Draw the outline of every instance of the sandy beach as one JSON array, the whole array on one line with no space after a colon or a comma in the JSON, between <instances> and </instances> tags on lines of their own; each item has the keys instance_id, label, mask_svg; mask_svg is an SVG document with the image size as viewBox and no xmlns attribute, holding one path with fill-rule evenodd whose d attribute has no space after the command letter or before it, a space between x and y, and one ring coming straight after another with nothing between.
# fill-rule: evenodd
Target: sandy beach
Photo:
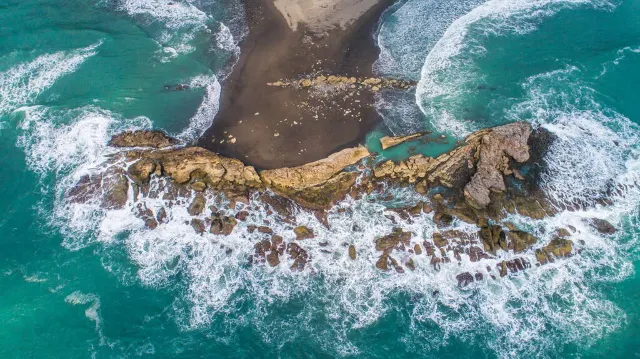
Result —
<instances>
[{"instance_id":1,"label":"sandy beach","mask_svg":"<svg viewBox=\"0 0 640 359\"><path fill-rule=\"evenodd\" d=\"M213 125L199 141L198 145L224 155L234 157L262 169L299 165L323 158L341 148L355 144L378 122L379 117L373 107L374 93L356 88L349 91L336 91L331 88L301 88L297 86L278 87L268 85L280 81L296 81L313 76L332 75L363 78L372 76L372 64L379 54L373 36L379 16L393 1L387 0L257 0L246 3L247 19L249 23L249 34L241 45L241 56L232 73L223 85L220 108Z\"/></svg>"}]
</instances>

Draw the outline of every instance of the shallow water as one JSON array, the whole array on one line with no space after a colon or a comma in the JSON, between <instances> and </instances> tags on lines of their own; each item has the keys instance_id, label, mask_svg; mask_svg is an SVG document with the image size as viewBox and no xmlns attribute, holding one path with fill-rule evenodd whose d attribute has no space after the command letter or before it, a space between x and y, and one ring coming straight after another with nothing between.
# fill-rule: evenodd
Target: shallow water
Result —
<instances>
[{"instance_id":1,"label":"shallow water","mask_svg":"<svg viewBox=\"0 0 640 359\"><path fill-rule=\"evenodd\" d=\"M247 265L256 239L246 226L270 218L264 209L257 210L227 238L196 235L187 223L186 205L169 209L169 222L150 232L132 213L132 197L124 210L104 211L93 205L68 204L62 195L84 172L97 171L111 150L105 145L110 136L125 129L160 128L189 142L209 126L217 110L219 82L228 72L244 30L238 5L223 1L55 1L31 0L0 3L0 91L0 212L0 288L4 288L0 301L0 357L241 357L503 357L632 357L640 355L640 303L638 275L639 133L636 87L640 79L640 1L463 1L444 3L408 0L387 12L378 37L383 53L376 67L378 72L420 80L416 93L386 94L379 99L386 126L370 134L366 144L376 151L379 136L429 129L436 140L444 133L447 143L412 143L382 152L386 158L400 159L413 151L436 156L472 130L522 119L546 128L559 137L546 158L550 165L543 175L543 189L559 201L584 208L536 222L516 215L509 219L547 242L558 227L574 226L578 255L507 277L479 282L461 291L454 276L465 271L481 271L514 254L474 263L466 258L435 272L426 257L417 259L415 272L383 273L374 268L376 253L371 241L393 228L386 206L419 201L413 193L396 189L393 202L348 199L329 215L330 231L305 212L296 213L298 222L312 226L318 237L303 244L313 260L302 273L292 272L287 264L275 268ZM614 237L601 237L581 220L592 217L606 218L620 229ZM427 214L411 223L400 222L422 242L436 230ZM294 236L286 222L271 225L289 242ZM613 187L622 189L607 197L614 205L599 206L603 190ZM358 247L358 262L348 259L347 244ZM148 200L146 204L156 210L165 203ZM455 223L461 231L476 231L470 225ZM178 84L190 85L186 90L174 91ZM535 262L532 250L524 255Z\"/></svg>"}]
</instances>

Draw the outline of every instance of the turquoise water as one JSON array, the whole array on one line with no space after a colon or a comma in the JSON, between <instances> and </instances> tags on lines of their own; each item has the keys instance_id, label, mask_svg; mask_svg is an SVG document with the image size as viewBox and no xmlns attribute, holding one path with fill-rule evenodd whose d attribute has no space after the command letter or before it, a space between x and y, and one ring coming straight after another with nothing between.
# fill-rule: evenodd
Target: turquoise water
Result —
<instances>
[{"instance_id":1,"label":"turquoise water","mask_svg":"<svg viewBox=\"0 0 640 359\"><path fill-rule=\"evenodd\" d=\"M244 30L238 5L225 1L79 1L0 1L0 234L0 358L271 357L293 358L520 357L640 357L640 293L638 237L640 113L637 88L640 81L640 1L603 2L575 1L463 1L443 3L407 0L386 14L378 36L383 52L377 71L420 80L417 93L397 94L383 101L386 128L372 133L366 142L373 148L380 135L427 129L446 135L449 145L426 143L415 150L434 156L474 129L521 119L550 130L559 138L547 156L550 167L543 175L545 191L563 202L581 205L583 209L538 222L516 217L511 220L547 241L557 226L577 226L580 254L518 275L477 284L463 291L456 287L455 274L473 267L468 263L434 272L426 263L410 274L380 273L367 261L352 262L339 255L326 256L321 249L344 253L343 243L355 243L367 259L365 245L394 226L378 213L376 203L352 202L353 216L346 220L330 213L331 232L314 226L320 240L330 239L328 247L307 247L314 261L304 273L291 273L286 266L270 269L249 267L246 260L254 245L244 237L228 237L223 244L196 235L183 224L180 209L172 209L172 221L149 232L127 210L109 211L66 203L63 194L82 173L98 170L109 150L105 145L111 135L128 128L160 128L189 142L210 124L217 109L220 79L228 72ZM587 217L603 217L620 228L616 235L605 239L581 223ZM596 202L612 185L622 190L608 196L615 204L601 208ZM383 153L390 158L402 158L414 143ZM413 232L430 231L428 220L407 225ZM416 199L399 191L397 199L409 202ZM174 91L177 84L190 85L185 91ZM299 222L312 221L300 213Z\"/></svg>"}]
</instances>

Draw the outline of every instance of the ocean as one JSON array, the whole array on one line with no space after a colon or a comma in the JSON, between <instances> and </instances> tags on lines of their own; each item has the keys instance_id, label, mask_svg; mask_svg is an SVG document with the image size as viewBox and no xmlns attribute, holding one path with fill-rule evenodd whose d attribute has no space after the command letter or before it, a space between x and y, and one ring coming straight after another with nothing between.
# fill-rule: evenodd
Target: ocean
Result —
<instances>
[{"instance_id":1,"label":"ocean","mask_svg":"<svg viewBox=\"0 0 640 359\"><path fill-rule=\"evenodd\" d=\"M547 242L558 227L573 226L576 255L512 275L459 288L455 276L464 271L477 271L514 256L511 252L475 263L465 260L434 270L427 258L416 260L416 270L403 274L376 270L372 241L395 227L381 212L389 205L416 203L415 192L396 189L394 203L345 199L346 214L330 211L328 230L303 211L296 218L316 231L317 239L304 245L312 260L303 272L249 265L248 258L254 248L244 222L227 239L196 235L188 224L186 206L170 208L169 221L152 231L131 214L133 203L120 210L104 210L94 203L69 203L63 195L83 174L100 169L112 149L106 146L110 136L128 129L160 129L191 143L214 121L222 83L231 70L246 29L240 0L0 0L0 214L0 358L323 358L344 357L367 358L559 358L640 357L640 250L640 106L640 1L566 0L401 0L384 14L376 35L382 53L374 68L378 74L418 80L416 91L380 94L377 102L385 125L368 135L366 145L376 151L379 136L431 130L448 141L424 144L418 151L430 155L441 154L474 130L522 120L547 129L558 138L546 154L541 186L548 195L574 209L539 221L512 214L509 220ZM428 214L402 227L428 239L436 229ZM584 218L606 218L619 230L606 237L584 223ZM406 158L407 144L381 153L385 158ZM351 261L346 255L345 243L355 243L363 260ZM260 209L255 215L260 222L270 214ZM274 223L271 228L284 233L284 223ZM478 230L458 222L459 231ZM535 263L533 251L524 254Z\"/></svg>"}]
</instances>

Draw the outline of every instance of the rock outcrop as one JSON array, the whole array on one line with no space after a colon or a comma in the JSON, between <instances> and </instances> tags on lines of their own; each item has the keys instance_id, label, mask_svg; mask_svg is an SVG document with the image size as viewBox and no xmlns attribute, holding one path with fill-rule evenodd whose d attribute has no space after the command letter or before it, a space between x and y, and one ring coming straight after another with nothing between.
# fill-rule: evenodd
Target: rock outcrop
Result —
<instances>
[{"instance_id":1,"label":"rock outcrop","mask_svg":"<svg viewBox=\"0 0 640 359\"><path fill-rule=\"evenodd\" d=\"M347 194L359 175L357 172L344 172L345 168L356 163L370 155L366 148L361 146L354 148L348 148L333 154L324 159L297 167L260 171L260 177L265 185L279 195L292 200L306 207L313 209L326 209Z\"/></svg>"},{"instance_id":2,"label":"rock outcrop","mask_svg":"<svg viewBox=\"0 0 640 359\"><path fill-rule=\"evenodd\" d=\"M424 132L420 132L405 136L385 136L379 139L383 150L396 146L405 142L414 140L423 137L431 132L426 131Z\"/></svg>"},{"instance_id":3,"label":"rock outcrop","mask_svg":"<svg viewBox=\"0 0 640 359\"><path fill-rule=\"evenodd\" d=\"M114 147L141 147L162 148L174 146L179 144L179 141L166 135L164 132L155 130L139 130L135 131L126 131L120 134L113 136L107 145Z\"/></svg>"},{"instance_id":4,"label":"rock outcrop","mask_svg":"<svg viewBox=\"0 0 640 359\"><path fill-rule=\"evenodd\" d=\"M108 160L106 172L84 175L67 195L70 201L80 203L99 199L102 206L111 209L124 208L132 191L135 204L133 212L150 231L168 222L166 209L146 205L144 198L164 199L167 209L175 203L183 205L192 218L185 222L198 234L224 236L244 233L235 229L238 223L245 222L247 232L258 239L252 261L274 267L288 261L292 270L304 270L311 257L302 246L316 245L314 230L297 222L296 212L309 209L326 228L330 228L325 210L349 193L354 198L372 195L389 202L394 198L387 191L390 186L412 186L424 197L405 208L386 208L384 215L394 223L413 223L418 218L432 217L435 231L425 238L397 228L391 233L375 239L376 258L372 264L380 270L402 272L427 263L436 270L446 263L462 260L464 254L473 262L501 258L501 252L513 253L508 260L500 260L485 272L465 272L457 276L459 287L464 288L487 277L495 278L524 270L532 265L520 253L535 252L538 266L571 255L575 252L570 237L576 230L558 229L556 238L542 246L536 237L505 221L505 213L518 213L539 219L554 213L551 205L539 192L530 172L518 172L531 161L531 127L526 123L515 123L475 132L456 149L435 158L418 155L397 163L389 161L372 166L369 151L363 147L344 149L324 159L301 166L259 172L238 160L221 156L199 147L156 148L174 140L161 141L149 146L151 135L130 133L111 140L135 148L122 151ZM345 254L352 261L369 260L365 251L345 242ZM615 228L604 220L588 219L590 225L605 234L615 233ZM284 240L282 230L270 226L274 218L295 234L295 240ZM250 211L261 206L269 217L263 220ZM458 226L460 221L475 225L475 231ZM150 149L137 149L136 136ZM337 213L350 212L351 208L339 208ZM426 256L426 261L417 260L418 256Z\"/></svg>"}]
</instances>

